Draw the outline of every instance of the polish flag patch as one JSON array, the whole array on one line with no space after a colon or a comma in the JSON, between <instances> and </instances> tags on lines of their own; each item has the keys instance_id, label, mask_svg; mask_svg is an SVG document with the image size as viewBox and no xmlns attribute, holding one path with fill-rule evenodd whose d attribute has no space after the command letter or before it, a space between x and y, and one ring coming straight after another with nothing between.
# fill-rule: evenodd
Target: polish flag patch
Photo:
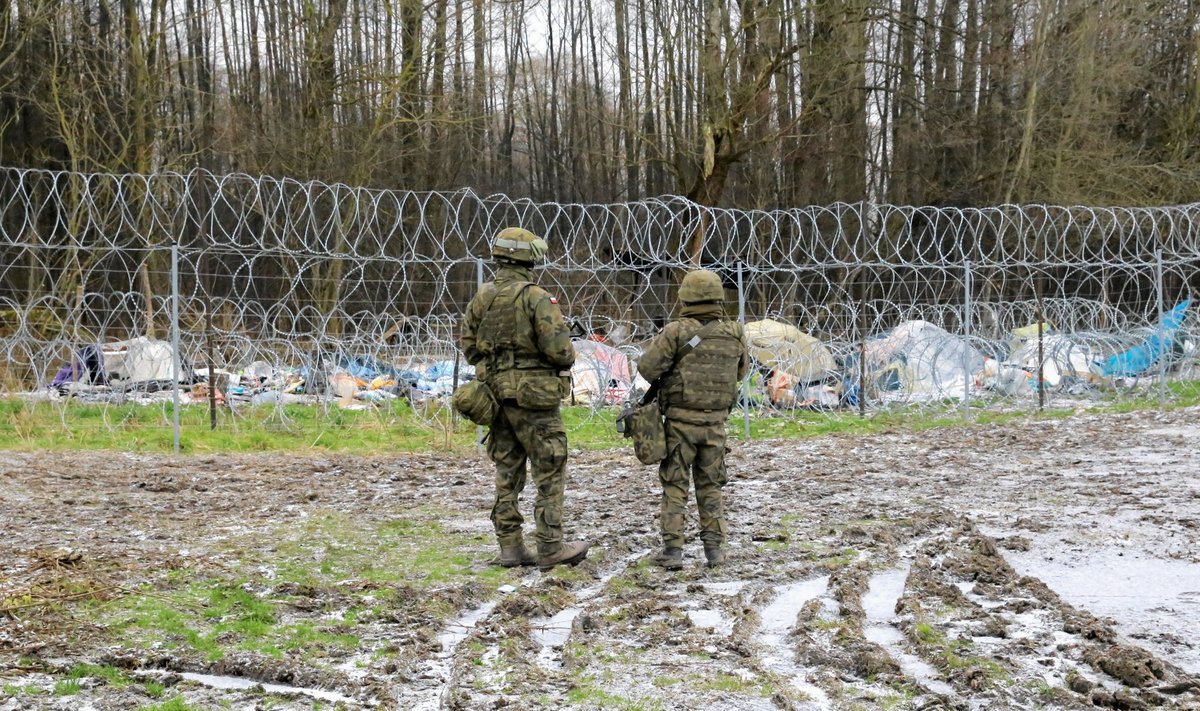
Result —
<instances>
[{"instance_id":1,"label":"polish flag patch","mask_svg":"<svg viewBox=\"0 0 1200 711\"><path fill-rule=\"evenodd\" d=\"M550 302L553 304L557 305L559 303L556 297L552 296L550 298Z\"/></svg>"}]
</instances>

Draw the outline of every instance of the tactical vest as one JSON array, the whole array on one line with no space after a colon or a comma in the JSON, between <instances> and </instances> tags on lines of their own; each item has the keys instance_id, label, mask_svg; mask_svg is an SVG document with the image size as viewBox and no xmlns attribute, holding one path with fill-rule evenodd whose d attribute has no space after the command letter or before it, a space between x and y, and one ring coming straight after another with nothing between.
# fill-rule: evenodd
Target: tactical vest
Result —
<instances>
[{"instance_id":1,"label":"tactical vest","mask_svg":"<svg viewBox=\"0 0 1200 711\"><path fill-rule=\"evenodd\" d=\"M690 410L729 411L737 401L738 391L737 369L745 348L742 337L740 324L734 321L725 321L709 329L694 347L677 362L664 383L663 396L666 407ZM685 343L694 337L702 326L697 321L695 327L687 329Z\"/></svg>"},{"instance_id":2,"label":"tactical vest","mask_svg":"<svg viewBox=\"0 0 1200 711\"><path fill-rule=\"evenodd\" d=\"M487 372L493 375L510 369L551 368L540 356L536 343L536 336L530 315L523 307L521 296L532 283L527 281L514 281L497 287L489 307L483 315L476 330L476 348L481 355Z\"/></svg>"}]
</instances>

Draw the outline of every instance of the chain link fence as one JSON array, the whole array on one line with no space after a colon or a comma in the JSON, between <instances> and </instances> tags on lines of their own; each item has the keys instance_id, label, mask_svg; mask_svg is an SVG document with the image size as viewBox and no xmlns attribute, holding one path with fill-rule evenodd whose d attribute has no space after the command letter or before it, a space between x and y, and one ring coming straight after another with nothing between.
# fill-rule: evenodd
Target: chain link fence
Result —
<instances>
[{"instance_id":1,"label":"chain link fence","mask_svg":"<svg viewBox=\"0 0 1200 711\"><path fill-rule=\"evenodd\" d=\"M1172 381L1195 380L1197 325L1191 295L1200 283L1200 205L1142 208L1011 205L983 208L913 207L857 203L767 211L707 208L675 196L608 205L540 203L469 191L419 192L202 172L123 175L0 169L0 351L5 392L68 410L71 402L204 402L209 365L228 413L245 406L312 405L324 413L402 400L427 414L469 370L457 346L457 322L479 283L491 276L487 240L500 228L517 224L545 236L552 250L539 278L557 297L581 344L573 402L604 418L634 380L628 361L675 312L677 284L685 271L697 265L716 271L725 282L730 313L750 324L756 365L741 406L756 415L856 409L864 414L888 407L1038 408L1048 403L1105 401L1130 396L1172 398Z\"/></svg>"}]
</instances>

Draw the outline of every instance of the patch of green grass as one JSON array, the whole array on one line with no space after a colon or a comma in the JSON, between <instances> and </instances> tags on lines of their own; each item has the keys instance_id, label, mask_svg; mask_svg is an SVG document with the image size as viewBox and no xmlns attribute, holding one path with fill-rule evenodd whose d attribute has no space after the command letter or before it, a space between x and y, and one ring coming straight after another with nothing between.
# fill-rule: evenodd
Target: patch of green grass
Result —
<instances>
[{"instance_id":1,"label":"patch of green grass","mask_svg":"<svg viewBox=\"0 0 1200 711\"><path fill-rule=\"evenodd\" d=\"M737 675L722 672L714 675L707 675L695 677L698 682L697 688L707 691L714 691L738 694L755 694L765 697L771 697L775 692L774 686L768 682L761 679L747 679Z\"/></svg>"},{"instance_id":2,"label":"patch of green grass","mask_svg":"<svg viewBox=\"0 0 1200 711\"><path fill-rule=\"evenodd\" d=\"M132 683L132 679L121 669L108 665L78 664L68 671L67 678L71 680L77 680L91 677L105 680L108 684L117 689L125 688Z\"/></svg>"},{"instance_id":3,"label":"patch of green grass","mask_svg":"<svg viewBox=\"0 0 1200 711\"><path fill-rule=\"evenodd\" d=\"M567 431L570 446L586 449L626 448L632 450L631 440L624 439L623 435L616 432L615 425L618 409L614 407L595 410L585 407L562 407L564 425Z\"/></svg>"},{"instance_id":4,"label":"patch of green grass","mask_svg":"<svg viewBox=\"0 0 1200 711\"><path fill-rule=\"evenodd\" d=\"M404 516L382 523L360 520L346 513L311 517L299 525L293 522L270 533L273 549L249 546L234 549L241 557L234 569L246 571L264 570L263 576L226 580L203 577L191 570L173 571L164 582L110 602L84 606L124 644L190 649L206 659L216 661L239 649L277 658L291 654L315 655L331 649L341 651L357 649L361 642L354 629L365 606L353 604L336 620L284 622L280 610L292 596L274 592L283 583L297 583L311 588L318 594L350 580L380 584L364 586L356 595L374 597L373 608L386 604L388 594L379 595L378 586L405 597L397 602L412 607L411 590L466 584L493 590L505 583L516 583L522 571L487 565L480 559L494 546L489 537L456 531L453 524L454 513L431 507L406 511ZM435 620L454 615L455 605L443 595L420 596L416 608ZM582 575L576 570L552 573L565 581ZM546 594L570 595L562 586L551 585Z\"/></svg>"},{"instance_id":5,"label":"patch of green grass","mask_svg":"<svg viewBox=\"0 0 1200 711\"><path fill-rule=\"evenodd\" d=\"M346 633L334 633L318 629L313 623L305 621L281 628L280 635L284 638L280 646L283 651L310 649L314 647L339 649L345 651L352 651L358 648L360 643L360 638L355 635Z\"/></svg>"},{"instance_id":6,"label":"patch of green grass","mask_svg":"<svg viewBox=\"0 0 1200 711\"><path fill-rule=\"evenodd\" d=\"M961 656L950 650L945 650L939 654L949 669L978 669L984 672L985 676L990 679L999 679L1005 677L1006 673L1003 667L993 659L976 656Z\"/></svg>"},{"instance_id":7,"label":"patch of green grass","mask_svg":"<svg viewBox=\"0 0 1200 711\"><path fill-rule=\"evenodd\" d=\"M0 689L5 695L10 697L29 696L39 696L45 694L46 690L39 687L31 686L26 686L10 683L5 683Z\"/></svg>"},{"instance_id":8,"label":"patch of green grass","mask_svg":"<svg viewBox=\"0 0 1200 711\"><path fill-rule=\"evenodd\" d=\"M416 411L402 398L359 411L320 405L242 406L235 412L219 409L217 430L210 430L208 408L202 404L181 406L181 449L186 452L323 450L386 453L404 451L468 452L475 448L476 428L465 420L451 418L447 408L418 406ZM49 403L10 398L0 399L0 448L22 450L110 449L124 451L172 451L173 445L171 404L158 406L85 404L72 401ZM863 435L889 430L924 430L938 427L984 425L1070 416L1075 410L1060 407L1036 413L1036 402L1016 402L1021 409L1005 411L962 407L960 402L870 410L864 418L854 411L811 412L793 411L774 416L754 412L749 418L751 438L798 438L834 434ZM586 449L629 448L631 444L615 431L616 408L562 407L562 413L571 446ZM1114 400L1091 409L1100 412L1170 409L1200 404L1200 381L1173 381L1167 384L1168 399L1160 403L1156 388L1135 396L1113 393ZM730 436L743 436L743 413L735 410L728 421Z\"/></svg>"},{"instance_id":9,"label":"patch of green grass","mask_svg":"<svg viewBox=\"0 0 1200 711\"><path fill-rule=\"evenodd\" d=\"M451 583L475 581L492 588L515 581L519 572L497 566L479 565L479 552L491 552L493 543L489 537L453 531L448 524L457 514L431 508L407 511L406 516L375 526L362 525L349 515L332 513L307 519L299 527L293 522L279 528L275 535L276 551L257 563L276 566L276 575L282 580L318 587L349 579L360 579L378 583L400 583L425 588Z\"/></svg>"},{"instance_id":10,"label":"patch of green grass","mask_svg":"<svg viewBox=\"0 0 1200 711\"><path fill-rule=\"evenodd\" d=\"M777 552L789 550L791 546L787 540L771 539L754 544L760 549L768 551Z\"/></svg>"},{"instance_id":11,"label":"patch of green grass","mask_svg":"<svg viewBox=\"0 0 1200 711\"><path fill-rule=\"evenodd\" d=\"M908 691L898 691L894 690L886 693L875 700L877 707L883 711L892 711L898 709L905 709L910 708L915 697L915 693Z\"/></svg>"},{"instance_id":12,"label":"patch of green grass","mask_svg":"<svg viewBox=\"0 0 1200 711\"><path fill-rule=\"evenodd\" d=\"M1168 383L1168 388L1171 395L1177 406L1186 406L1194 404L1200 404L1200 380L1186 381L1175 380Z\"/></svg>"},{"instance_id":13,"label":"patch of green grass","mask_svg":"<svg viewBox=\"0 0 1200 711\"><path fill-rule=\"evenodd\" d=\"M259 596L243 587L243 581L214 581L206 579L192 579L165 590L144 590L145 595L130 595L116 602L93 607L92 613L126 643L137 645L160 644L166 648L189 648L210 661L220 660L232 649L247 650L278 658L288 651L298 649L315 653L326 648L355 649L360 641L354 635L322 629L307 621L282 625L277 620L276 602Z\"/></svg>"},{"instance_id":14,"label":"patch of green grass","mask_svg":"<svg viewBox=\"0 0 1200 711\"><path fill-rule=\"evenodd\" d=\"M194 706L186 703L182 696L177 696L163 703L140 707L139 711L204 711L203 707Z\"/></svg>"},{"instance_id":15,"label":"patch of green grass","mask_svg":"<svg viewBox=\"0 0 1200 711\"><path fill-rule=\"evenodd\" d=\"M934 627L930 623L921 622L914 625L914 631L918 639L923 643L936 645L942 643L944 639L943 635Z\"/></svg>"},{"instance_id":16,"label":"patch of green grass","mask_svg":"<svg viewBox=\"0 0 1200 711\"><path fill-rule=\"evenodd\" d=\"M609 579L604 586L605 594L609 596L620 596L634 591L640 588L639 584L634 580L624 575L616 575Z\"/></svg>"},{"instance_id":17,"label":"patch of green grass","mask_svg":"<svg viewBox=\"0 0 1200 711\"><path fill-rule=\"evenodd\" d=\"M483 657L488 648L483 644L475 641L471 641L464 646L471 658L472 665L477 666L483 666L484 662Z\"/></svg>"},{"instance_id":18,"label":"patch of green grass","mask_svg":"<svg viewBox=\"0 0 1200 711\"><path fill-rule=\"evenodd\" d=\"M159 682L146 682L143 686L144 693L151 698L157 699L162 697L165 692L165 686Z\"/></svg>"},{"instance_id":19,"label":"patch of green grass","mask_svg":"<svg viewBox=\"0 0 1200 711\"><path fill-rule=\"evenodd\" d=\"M851 565L858 561L860 554L858 550L850 548L846 548L839 551L820 560L819 565L823 568L830 571Z\"/></svg>"},{"instance_id":20,"label":"patch of green grass","mask_svg":"<svg viewBox=\"0 0 1200 711\"><path fill-rule=\"evenodd\" d=\"M68 679L70 680L57 680L54 686L53 694L57 696L72 696L78 694L81 690L81 685L78 680Z\"/></svg>"},{"instance_id":21,"label":"patch of green grass","mask_svg":"<svg viewBox=\"0 0 1200 711\"><path fill-rule=\"evenodd\" d=\"M219 409L217 430L211 430L207 406L189 405L180 408L181 450L194 453L221 451L283 451L314 448L335 451L390 452L402 451L467 450L474 445L474 427L462 420L453 425L444 411L430 414L413 412L406 400L398 400L366 410L350 411L335 407L300 405L240 407L235 414L226 409ZM161 407L130 404L33 403L17 399L4 399L0 401L0 448L26 450L109 449L127 451L171 451L173 447L172 412L170 402Z\"/></svg>"},{"instance_id":22,"label":"patch of green grass","mask_svg":"<svg viewBox=\"0 0 1200 711\"><path fill-rule=\"evenodd\" d=\"M598 706L602 708L614 708L623 711L658 711L663 708L661 704L653 700L639 699L632 699L605 691L591 680L587 680L571 688L567 693L567 700L574 705L587 705Z\"/></svg>"}]
</instances>

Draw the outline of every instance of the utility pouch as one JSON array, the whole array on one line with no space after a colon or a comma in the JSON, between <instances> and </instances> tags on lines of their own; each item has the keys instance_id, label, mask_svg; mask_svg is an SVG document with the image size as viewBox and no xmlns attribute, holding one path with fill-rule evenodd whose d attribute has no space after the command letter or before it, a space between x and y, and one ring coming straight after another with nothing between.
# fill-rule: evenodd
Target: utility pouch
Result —
<instances>
[{"instance_id":1,"label":"utility pouch","mask_svg":"<svg viewBox=\"0 0 1200 711\"><path fill-rule=\"evenodd\" d=\"M536 410L556 408L560 405L565 394L564 390L563 379L556 375L530 375L522 378L516 389L515 398L519 407Z\"/></svg>"},{"instance_id":2,"label":"utility pouch","mask_svg":"<svg viewBox=\"0 0 1200 711\"><path fill-rule=\"evenodd\" d=\"M490 387L483 381L476 379L459 386L451 396L451 404L454 409L467 419L476 424L483 425L491 425L499 411L499 404Z\"/></svg>"},{"instance_id":3,"label":"utility pouch","mask_svg":"<svg viewBox=\"0 0 1200 711\"><path fill-rule=\"evenodd\" d=\"M618 419L617 428L626 438L632 438L635 455L640 462L648 465L660 463L667 456L664 421L656 401L643 405L639 405L623 410Z\"/></svg>"}]
</instances>

